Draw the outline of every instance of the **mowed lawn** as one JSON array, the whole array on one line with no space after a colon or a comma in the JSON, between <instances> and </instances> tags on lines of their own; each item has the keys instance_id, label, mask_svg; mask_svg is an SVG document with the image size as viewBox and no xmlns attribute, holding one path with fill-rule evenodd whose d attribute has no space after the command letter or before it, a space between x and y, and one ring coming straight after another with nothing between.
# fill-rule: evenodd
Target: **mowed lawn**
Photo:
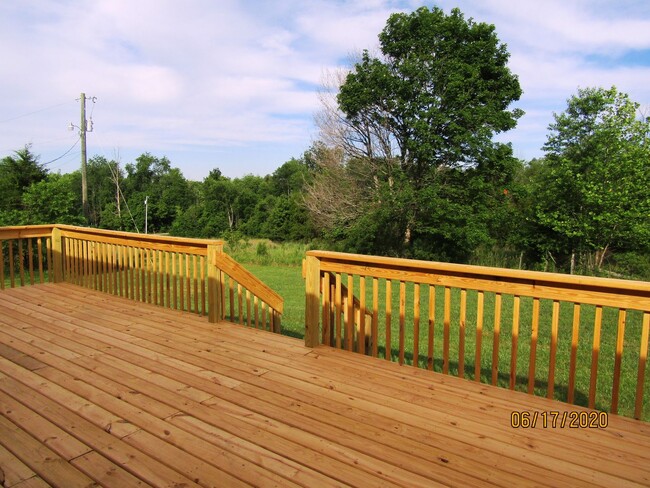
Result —
<instances>
[{"instance_id":1,"label":"mowed lawn","mask_svg":"<svg viewBox=\"0 0 650 488\"><path fill-rule=\"evenodd\" d=\"M305 289L300 266L261 265L245 264L248 269L284 297L283 333L297 337L304 337ZM633 416L636 390L642 327L642 313L630 311L626 315L618 411L622 415ZM619 314L617 309L603 308L597 375L596 408L610 412ZM596 307L583 304L581 308L576 370L575 404L588 406ZM560 302L558 344L556 356L554 398L566 402L568 395L569 370L573 325L573 302ZM540 300L538 339L535 362L535 390L537 395L547 396L550 355L552 300ZM520 302L519 329L516 353L516 390L527 391L530 365L533 299L522 297ZM508 387L512 349L513 296L503 294L501 298L500 330L498 342L498 385ZM491 383L492 377L496 295L485 291L481 344L481 382ZM464 377L474 380L477 336L477 292L468 290L466 300ZM449 374L459 375L460 313L460 289L451 289L451 298L449 336ZM443 371L444 324L444 287L436 287L433 329L433 369ZM427 367L429 336L428 303L428 287L423 285L420 289L420 323L418 364L422 367ZM414 287L407 282L404 316L405 364L413 365ZM391 296L390 347L392 360L397 361L399 354L399 282L393 282ZM385 280L379 280L378 327L378 355L384 358L386 345L386 303ZM644 406L642 418L650 422L650 371L644 381ZM366 301L368 309L372 308L372 282L368 278L366 286ZM359 277L354 276L354 294L359 297ZM344 274L343 283L348 281Z\"/></svg>"}]
</instances>

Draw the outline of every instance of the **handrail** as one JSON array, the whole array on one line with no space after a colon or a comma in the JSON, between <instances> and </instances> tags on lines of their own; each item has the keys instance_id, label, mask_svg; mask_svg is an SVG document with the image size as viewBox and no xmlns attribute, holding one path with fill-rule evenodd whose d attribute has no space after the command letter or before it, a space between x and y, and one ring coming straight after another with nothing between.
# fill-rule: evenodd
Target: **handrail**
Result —
<instances>
[{"instance_id":1,"label":"handrail","mask_svg":"<svg viewBox=\"0 0 650 488\"><path fill-rule=\"evenodd\" d=\"M650 283L644 282L421 261L310 250L306 259L306 319L305 342L310 347L318 345L325 330L336 325L336 345L352 351L364 352L362 336L351 318L340 320L344 313L340 282L347 276L348 293L359 296L360 313L371 313L371 355L397 359L402 364L409 362L449 374L455 367L460 377L473 376L475 380L525 389L532 394L541 394L573 403L582 402L590 407L604 408L608 401L611 412L618 413L621 390L634 391L634 416L639 418L650 401L650 394L645 379L650 331ZM491 356L482 352L491 344ZM579 345L590 342L590 351ZM586 369L586 374L579 374L579 365ZM332 288L332 272L338 285ZM526 370L527 378L517 376Z\"/></svg>"},{"instance_id":2,"label":"handrail","mask_svg":"<svg viewBox=\"0 0 650 488\"><path fill-rule=\"evenodd\" d=\"M236 261L226 253L218 254L216 263L217 267L232 277L251 292L268 304L279 313L283 313L283 298L254 275L243 267Z\"/></svg>"},{"instance_id":3,"label":"handrail","mask_svg":"<svg viewBox=\"0 0 650 488\"><path fill-rule=\"evenodd\" d=\"M45 282L43 268L45 264L48 280L55 282L64 281L140 301L176 309L207 315L210 321L229 320L279 332L283 303L282 298L223 252L223 240L192 239L125 232L56 224L51 225L0 227L0 289L5 287L5 253L11 286L15 286L19 274L20 285L27 284L25 270L29 267L30 277L29 284L35 284L34 269L37 260L40 273L38 282ZM226 278L230 286L230 308L226 302ZM37 239L37 245L31 239Z\"/></svg>"},{"instance_id":4,"label":"handrail","mask_svg":"<svg viewBox=\"0 0 650 488\"><path fill-rule=\"evenodd\" d=\"M579 295L572 298L585 303L598 305L621 306L650 311L650 303L646 300L650 295L650 283L648 282L534 271L521 270L425 261L314 250L306 254L315 257L323 263L331 263L321 265L323 270L338 272L356 271L370 275L376 273L379 278L414 280L433 285L439 284L506 293L534 294L540 298L554 299L565 290L570 289ZM620 292L633 298L625 303L605 298L608 293L615 295ZM608 303L603 303L604 298Z\"/></svg>"}]
</instances>

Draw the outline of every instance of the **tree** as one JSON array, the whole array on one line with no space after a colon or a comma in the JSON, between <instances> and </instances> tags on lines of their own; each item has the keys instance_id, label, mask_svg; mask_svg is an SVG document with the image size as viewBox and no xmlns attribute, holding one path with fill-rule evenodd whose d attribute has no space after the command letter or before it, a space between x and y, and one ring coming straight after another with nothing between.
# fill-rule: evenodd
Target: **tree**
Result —
<instances>
[{"instance_id":1,"label":"tree","mask_svg":"<svg viewBox=\"0 0 650 488\"><path fill-rule=\"evenodd\" d=\"M24 148L16 151L14 156L8 156L0 160L0 211L5 212L17 211L22 209L22 194L31 185L45 179L48 173L46 168L39 162L39 158L31 152L29 146L25 146Z\"/></svg>"},{"instance_id":2,"label":"tree","mask_svg":"<svg viewBox=\"0 0 650 488\"><path fill-rule=\"evenodd\" d=\"M596 266L601 266L608 252L614 248L620 250L648 250L650 237L650 121L636 118L638 104L631 101L627 95L613 87L609 89L597 88L581 89L567 101L567 110L554 116L555 121L549 127L548 139L545 146L546 156L535 183L536 201L535 212L538 224L547 230L555 253L572 259L585 253L594 253Z\"/></svg>"},{"instance_id":3,"label":"tree","mask_svg":"<svg viewBox=\"0 0 650 488\"><path fill-rule=\"evenodd\" d=\"M372 57L366 50L342 86L338 99L341 108L350 121L361 123L366 120L388 129L397 142L401 165L416 183L420 183L429 168L475 166L493 146L492 138L494 134L513 128L522 113L519 109L509 110L511 103L519 99L521 90L517 77L506 67L509 55L504 44L500 44L492 25L466 20L460 10L454 8L448 17L441 9L423 7L410 14L392 14L379 37L383 59Z\"/></svg>"},{"instance_id":4,"label":"tree","mask_svg":"<svg viewBox=\"0 0 650 488\"><path fill-rule=\"evenodd\" d=\"M74 174L63 175L57 174L50 174L47 178L33 184L23 193L22 198L25 217L23 224L50 224L55 223L60 224L83 225L84 221L82 211L77 202L78 196L74 189Z\"/></svg>"},{"instance_id":5,"label":"tree","mask_svg":"<svg viewBox=\"0 0 650 488\"><path fill-rule=\"evenodd\" d=\"M357 235L356 242L361 244L363 228L355 228L362 221L364 228L377 230L370 238L382 247L379 252L431 256L435 249L458 249L458 235L440 230L450 218L473 223L475 213L496 205L485 198L501 199L503 188L512 178L516 166L510 146L493 142L493 136L514 127L522 112L509 106L522 95L518 80L507 66L509 55L505 45L499 42L492 25L467 20L457 8L447 15L440 9L423 7L412 13L391 15L379 37L381 56L373 56L366 50L341 85L337 99L339 112L334 111L328 97L320 122L323 140L344 153L338 166L322 164L309 191L313 194L336 195L337 181L353 188L344 195L353 195L354 208L361 211L354 219L340 218L351 210L344 207L340 215L326 209L317 218L327 222L348 222L347 236ZM495 233L484 215L477 223L483 230L469 229L462 250L454 255L443 253L446 259L465 259L472 249L492 238ZM470 180L484 191L481 195L468 192ZM368 226L368 215L379 217L384 224ZM495 167L505 172L498 180L493 177ZM456 199L462 194L462 205L456 205ZM311 208L316 209L317 201L312 201ZM455 214L441 214L441 209Z\"/></svg>"}]
</instances>

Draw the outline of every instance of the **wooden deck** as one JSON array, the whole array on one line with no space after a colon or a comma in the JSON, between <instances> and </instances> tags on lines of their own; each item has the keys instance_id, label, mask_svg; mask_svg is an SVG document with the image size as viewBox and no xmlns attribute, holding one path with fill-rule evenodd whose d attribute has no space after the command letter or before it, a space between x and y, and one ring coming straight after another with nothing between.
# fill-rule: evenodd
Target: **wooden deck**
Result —
<instances>
[{"instance_id":1,"label":"wooden deck","mask_svg":"<svg viewBox=\"0 0 650 488\"><path fill-rule=\"evenodd\" d=\"M209 324L205 318L138 303L67 284L47 284L1 291L0 296L0 474L4 487L47 486L212 486L486 486L650 486L650 424L610 415L605 429L542 428L540 418L536 429L511 428L511 411L572 411L581 409L552 401L321 346L310 350L299 340L225 323Z\"/></svg>"}]
</instances>

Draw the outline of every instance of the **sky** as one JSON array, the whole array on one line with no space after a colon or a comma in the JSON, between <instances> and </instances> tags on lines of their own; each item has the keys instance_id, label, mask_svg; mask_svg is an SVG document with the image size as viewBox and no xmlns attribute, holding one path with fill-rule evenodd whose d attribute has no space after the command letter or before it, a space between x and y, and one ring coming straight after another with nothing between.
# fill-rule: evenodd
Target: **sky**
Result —
<instances>
[{"instance_id":1,"label":"sky","mask_svg":"<svg viewBox=\"0 0 650 488\"><path fill-rule=\"evenodd\" d=\"M477 22L494 23L497 35L511 53L509 67L519 78L524 95L514 106L526 111L515 129L497 137L500 141L512 143L515 156L525 160L540 156L554 112L560 113L579 88L616 85L650 115L650 2L646 0L468 0L429 2L378 0L136 0L0 0L0 159L27 145L51 171L66 173L80 168L80 93L87 95L86 111L94 127L87 135L88 157L99 155L126 165L145 152L157 157L165 156L190 179L201 180L215 167L228 177L270 174L292 157L300 157L319 136L313 117L319 109L318 91L326 73L350 66L350 60L364 49L378 51L378 36L391 12L410 12L423 5L440 7L448 13L454 6Z\"/></svg>"}]
</instances>

